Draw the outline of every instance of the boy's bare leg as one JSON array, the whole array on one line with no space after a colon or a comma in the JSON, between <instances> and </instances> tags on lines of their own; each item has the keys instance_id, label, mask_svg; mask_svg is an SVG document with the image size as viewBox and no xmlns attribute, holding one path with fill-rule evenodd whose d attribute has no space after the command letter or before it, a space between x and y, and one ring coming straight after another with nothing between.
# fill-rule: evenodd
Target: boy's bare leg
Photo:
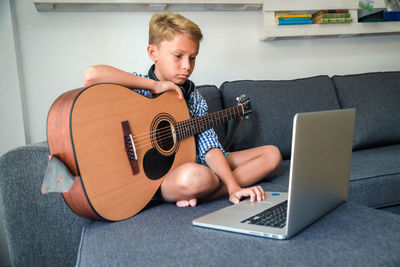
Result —
<instances>
[{"instance_id":1,"label":"boy's bare leg","mask_svg":"<svg viewBox=\"0 0 400 267\"><path fill-rule=\"evenodd\" d=\"M254 148L230 153L227 158L228 163L231 168L234 175L241 187L247 187L257 183L270 174L278 168L282 160L280 152L278 148L274 146L262 146ZM226 195L228 191L225 185L221 184L221 186L212 194L206 199L207 201L219 198Z\"/></svg>"},{"instance_id":2,"label":"boy's bare leg","mask_svg":"<svg viewBox=\"0 0 400 267\"><path fill-rule=\"evenodd\" d=\"M181 207L192 206L197 206L197 199L208 196L220 187L220 180L208 167L194 163L186 163L176 168L169 174L165 177L161 187L161 192L164 199L169 202L176 202L177 206Z\"/></svg>"},{"instance_id":3,"label":"boy's bare leg","mask_svg":"<svg viewBox=\"0 0 400 267\"><path fill-rule=\"evenodd\" d=\"M274 146L268 145L270 146L263 146L236 152L229 153L227 160L240 186L245 187L250 186L258 182L265 177L270 174L278 168L282 160L280 152L278 148Z\"/></svg>"},{"instance_id":4,"label":"boy's bare leg","mask_svg":"<svg viewBox=\"0 0 400 267\"><path fill-rule=\"evenodd\" d=\"M190 206L196 206L198 201L209 201L227 195L227 188L213 172L207 167L199 164L191 163L186 163L173 170L164 180L161 186L162 197L169 202L176 202L177 206L183 207ZM241 187L247 187L257 183L266 176L274 171L281 164L281 156L279 150L274 146L264 146L236 152L231 152L228 156L227 160L237 181Z\"/></svg>"}]
</instances>

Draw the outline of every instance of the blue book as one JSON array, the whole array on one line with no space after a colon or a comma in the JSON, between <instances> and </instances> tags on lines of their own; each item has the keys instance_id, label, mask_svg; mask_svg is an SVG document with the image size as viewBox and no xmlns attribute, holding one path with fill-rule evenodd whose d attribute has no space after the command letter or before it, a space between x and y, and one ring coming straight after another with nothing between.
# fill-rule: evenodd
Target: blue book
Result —
<instances>
[{"instance_id":1,"label":"blue book","mask_svg":"<svg viewBox=\"0 0 400 267\"><path fill-rule=\"evenodd\" d=\"M278 24L281 25L287 25L304 24L313 24L313 20L309 18L303 18L299 17L301 18L279 18Z\"/></svg>"}]
</instances>

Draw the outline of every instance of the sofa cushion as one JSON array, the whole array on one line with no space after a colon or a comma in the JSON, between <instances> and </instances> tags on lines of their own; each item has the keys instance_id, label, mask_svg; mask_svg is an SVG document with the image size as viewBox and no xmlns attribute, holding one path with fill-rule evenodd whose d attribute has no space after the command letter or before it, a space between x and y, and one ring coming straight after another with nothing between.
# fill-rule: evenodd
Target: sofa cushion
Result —
<instances>
[{"instance_id":1,"label":"sofa cushion","mask_svg":"<svg viewBox=\"0 0 400 267\"><path fill-rule=\"evenodd\" d=\"M352 154L351 169L349 187L348 200L359 204L371 207L384 207L400 204L400 145L387 146L363 150L354 151ZM290 160L284 160L279 168L269 178L271 183L282 186L287 189L289 182Z\"/></svg>"},{"instance_id":2,"label":"sofa cushion","mask_svg":"<svg viewBox=\"0 0 400 267\"><path fill-rule=\"evenodd\" d=\"M354 151L352 155L351 171L349 189L349 200L372 207L380 207L400 204L400 145L396 145L386 146L364 150Z\"/></svg>"},{"instance_id":3,"label":"sofa cushion","mask_svg":"<svg viewBox=\"0 0 400 267\"><path fill-rule=\"evenodd\" d=\"M79 254L76 266L238 266L396 266L400 264L400 255L397 250L400 245L400 216L351 203L345 203L289 240L281 241L265 238L244 235L192 226L192 220L222 207L229 205L227 198L210 203L202 204L194 208L179 208L172 204L165 204L143 211L132 218L124 221L114 223L104 222L95 222L85 227L81 240Z\"/></svg>"},{"instance_id":4,"label":"sofa cushion","mask_svg":"<svg viewBox=\"0 0 400 267\"><path fill-rule=\"evenodd\" d=\"M383 145L398 143L400 142L400 72L382 72L380 73L372 73L355 75L337 76L333 76L332 79L335 84L340 104L344 108L356 108L356 116L353 148L359 149Z\"/></svg>"},{"instance_id":5,"label":"sofa cushion","mask_svg":"<svg viewBox=\"0 0 400 267\"><path fill-rule=\"evenodd\" d=\"M253 112L250 116L248 120L244 120L238 131L237 135L232 146L232 151L240 150L262 145L272 144L277 146L281 151L283 158L290 158L293 117L295 113L338 109L340 108L334 88L333 84L328 76L317 76L315 77L294 80L280 81L240 81L226 82L222 84L220 89L223 97L224 106L228 107L236 105L236 97L242 94L246 94L251 100L251 104Z\"/></svg>"},{"instance_id":6,"label":"sofa cushion","mask_svg":"<svg viewBox=\"0 0 400 267\"><path fill-rule=\"evenodd\" d=\"M208 108L208 113L210 113L224 109L223 108L223 107L220 93L217 87L213 85L203 85L201 86L197 86L196 88L207 102ZM213 128L214 129L218 136L220 142L222 145L224 141L226 136L226 123L223 123Z\"/></svg>"},{"instance_id":7,"label":"sofa cushion","mask_svg":"<svg viewBox=\"0 0 400 267\"><path fill-rule=\"evenodd\" d=\"M3 155L0 159L0 207L4 216L4 225L12 266L71 266L75 263L81 232L84 224L92 221L81 217L74 214L66 204L61 194L53 193L45 195L41 194L41 187L47 164L49 153L46 142L17 148Z\"/></svg>"}]
</instances>

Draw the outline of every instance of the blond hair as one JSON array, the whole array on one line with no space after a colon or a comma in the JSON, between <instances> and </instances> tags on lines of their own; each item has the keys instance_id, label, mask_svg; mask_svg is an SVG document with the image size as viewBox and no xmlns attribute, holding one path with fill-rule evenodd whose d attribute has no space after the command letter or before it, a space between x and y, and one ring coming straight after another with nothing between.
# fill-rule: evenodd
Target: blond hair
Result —
<instances>
[{"instance_id":1,"label":"blond hair","mask_svg":"<svg viewBox=\"0 0 400 267\"><path fill-rule=\"evenodd\" d=\"M149 44L157 45L166 40L171 40L178 33L187 34L189 38L195 41L200 42L203 37L202 33L198 25L192 21L186 18L181 15L172 13L168 11L164 10L163 12L159 12L153 15L150 21L149 26Z\"/></svg>"}]
</instances>

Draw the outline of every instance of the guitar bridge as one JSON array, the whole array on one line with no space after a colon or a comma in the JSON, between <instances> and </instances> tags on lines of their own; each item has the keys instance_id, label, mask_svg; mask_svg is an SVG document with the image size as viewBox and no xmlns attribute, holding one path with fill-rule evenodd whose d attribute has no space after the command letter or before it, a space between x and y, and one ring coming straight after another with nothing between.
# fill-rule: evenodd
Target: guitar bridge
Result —
<instances>
[{"instance_id":1,"label":"guitar bridge","mask_svg":"<svg viewBox=\"0 0 400 267\"><path fill-rule=\"evenodd\" d=\"M123 138L126 154L131 167L132 171L134 175L138 173L139 171L137 156L136 149L133 138L130 128L129 122L128 121L125 121L121 122L123 133Z\"/></svg>"}]
</instances>

